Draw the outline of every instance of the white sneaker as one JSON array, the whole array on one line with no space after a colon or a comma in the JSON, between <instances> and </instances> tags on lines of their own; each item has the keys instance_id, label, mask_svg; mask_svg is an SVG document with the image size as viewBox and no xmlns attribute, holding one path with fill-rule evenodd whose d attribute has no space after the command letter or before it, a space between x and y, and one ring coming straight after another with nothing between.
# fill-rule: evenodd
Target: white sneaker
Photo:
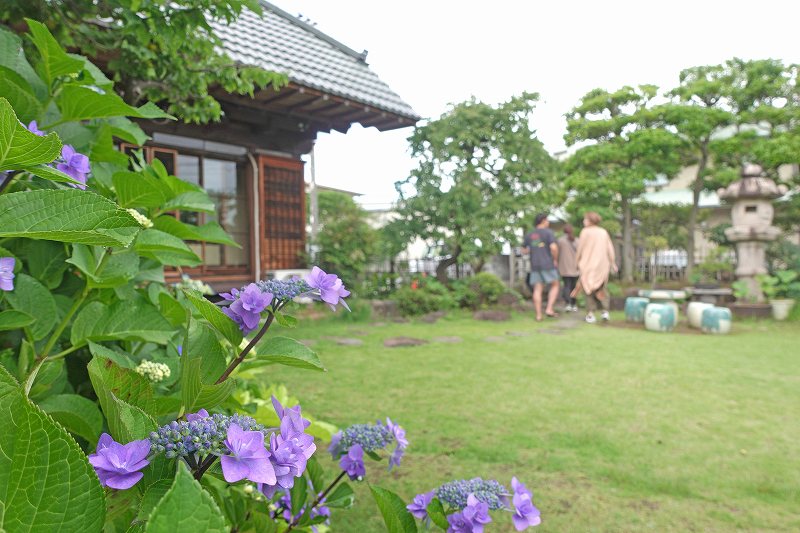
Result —
<instances>
[{"instance_id":1,"label":"white sneaker","mask_svg":"<svg viewBox=\"0 0 800 533\"><path fill-rule=\"evenodd\" d=\"M587 316L586 314L585 321L588 323L595 323L596 321L596 319L594 315L592 314L588 314Z\"/></svg>"},{"instance_id":2,"label":"white sneaker","mask_svg":"<svg viewBox=\"0 0 800 533\"><path fill-rule=\"evenodd\" d=\"M601 319L605 322L609 322L610 320L610 316L608 311L603 311L601 314Z\"/></svg>"}]
</instances>

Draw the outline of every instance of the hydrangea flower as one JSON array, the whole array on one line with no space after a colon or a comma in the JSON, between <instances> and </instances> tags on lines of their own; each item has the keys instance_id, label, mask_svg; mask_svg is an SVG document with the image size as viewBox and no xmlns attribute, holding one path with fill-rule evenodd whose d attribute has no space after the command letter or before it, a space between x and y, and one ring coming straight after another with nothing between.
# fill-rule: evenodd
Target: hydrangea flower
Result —
<instances>
[{"instance_id":1,"label":"hydrangea flower","mask_svg":"<svg viewBox=\"0 0 800 533\"><path fill-rule=\"evenodd\" d=\"M27 129L32 133L38 136L43 136L46 134L43 131L38 129L38 124L36 120L33 120L28 124Z\"/></svg>"},{"instance_id":2,"label":"hydrangea flower","mask_svg":"<svg viewBox=\"0 0 800 533\"><path fill-rule=\"evenodd\" d=\"M328 274L317 266L314 266L310 274L306 277L306 281L311 288L319 290L319 296L321 300L328 304L331 309L335 311L338 304L342 305L349 310L344 298L350 295L350 291L346 290L345 286L340 278L334 274Z\"/></svg>"},{"instance_id":3,"label":"hydrangea flower","mask_svg":"<svg viewBox=\"0 0 800 533\"><path fill-rule=\"evenodd\" d=\"M88 460L95 470L102 485L120 490L129 489L142 479L143 473L139 471L150 463L147 459L152 444L147 440L138 440L123 445L114 441L110 435L103 433L98 441L96 452L88 456Z\"/></svg>"},{"instance_id":4,"label":"hydrangea flower","mask_svg":"<svg viewBox=\"0 0 800 533\"><path fill-rule=\"evenodd\" d=\"M474 478L470 480L457 480L446 483L428 493L418 494L407 508L416 518L427 519L427 507L435 496L444 506L452 511L447 517L448 523L448 533L481 533L486 523L490 522L489 510L503 510L512 513L512 521L516 530L520 531L541 524L540 511L532 504L532 494L515 476L512 480L513 496L513 509L506 489L497 480L484 480L480 478Z\"/></svg>"},{"instance_id":5,"label":"hydrangea flower","mask_svg":"<svg viewBox=\"0 0 800 533\"><path fill-rule=\"evenodd\" d=\"M364 452L361 446L355 443L340 460L340 466L347 474L352 481L364 477L366 473L363 457Z\"/></svg>"},{"instance_id":6,"label":"hydrangea flower","mask_svg":"<svg viewBox=\"0 0 800 533\"><path fill-rule=\"evenodd\" d=\"M85 189L86 177L90 170L89 160L87 156L79 153L70 145L63 145L61 154L64 162L57 164L57 169L73 178L78 184L72 184L75 188Z\"/></svg>"},{"instance_id":7,"label":"hydrangea flower","mask_svg":"<svg viewBox=\"0 0 800 533\"><path fill-rule=\"evenodd\" d=\"M275 396L271 396L274 409L280 420L280 431L279 442L291 442L300 449L306 460L317 450L312 436L305 433L305 429L310 425L310 421L306 419L302 418L301 409L299 405L290 408L286 408L279 402ZM305 469L302 467L301 472Z\"/></svg>"},{"instance_id":8,"label":"hydrangea flower","mask_svg":"<svg viewBox=\"0 0 800 533\"><path fill-rule=\"evenodd\" d=\"M260 491L270 498L280 489L290 489L294 483L294 478L302 477L309 459L316 449L312 436L304 433L310 422L302 418L300 406L285 408L273 397L275 409L281 421L281 428L267 428L251 417L244 415L209 414L205 409L186 414L186 421L174 421L161 427L150 434L149 439L154 453L164 453L167 458L183 458L191 465L199 465L210 456L219 456L224 476L228 483L247 479L257 484Z\"/></svg>"},{"instance_id":9,"label":"hydrangea flower","mask_svg":"<svg viewBox=\"0 0 800 533\"><path fill-rule=\"evenodd\" d=\"M488 504L477 499L473 494L468 494L466 507L461 511L448 515L447 519L449 524L448 533L482 533L485 525L492 521L488 513L489 509Z\"/></svg>"},{"instance_id":10,"label":"hydrangea flower","mask_svg":"<svg viewBox=\"0 0 800 533\"><path fill-rule=\"evenodd\" d=\"M396 443L396 446L390 457L389 464L389 471L394 466L400 466L401 460L409 443L405 436L406 434L404 429L399 425L394 423L387 417L386 422L386 426L393 436Z\"/></svg>"},{"instance_id":11,"label":"hydrangea flower","mask_svg":"<svg viewBox=\"0 0 800 533\"><path fill-rule=\"evenodd\" d=\"M245 431L238 425L234 423L229 425L227 432L227 438L224 443L230 455L222 455L220 459L224 479L230 483L246 479L258 483L265 483L274 486L277 482L275 471L269 459L270 455L264 444L264 434L259 431Z\"/></svg>"},{"instance_id":12,"label":"hydrangea flower","mask_svg":"<svg viewBox=\"0 0 800 533\"><path fill-rule=\"evenodd\" d=\"M407 505L407 510L416 518L424 520L428 519L427 510L428 506L434 498L434 491L429 491L429 492L416 495L411 504Z\"/></svg>"},{"instance_id":13,"label":"hydrangea flower","mask_svg":"<svg viewBox=\"0 0 800 533\"><path fill-rule=\"evenodd\" d=\"M15 258L11 257L2 257L0 260L0 290L11 291L14 289L13 281L15 277L14 271L15 263Z\"/></svg>"},{"instance_id":14,"label":"hydrangea flower","mask_svg":"<svg viewBox=\"0 0 800 533\"><path fill-rule=\"evenodd\" d=\"M239 294L238 305L245 311L256 313L260 313L269 305L273 298L273 294L266 292L262 292L256 283L251 283L242 290ZM235 301L232 305L236 305Z\"/></svg>"},{"instance_id":15,"label":"hydrangea flower","mask_svg":"<svg viewBox=\"0 0 800 533\"><path fill-rule=\"evenodd\" d=\"M224 442L227 438L227 431L230 424L235 424L246 431L258 431L263 433L266 439L271 434L269 430L249 416L235 414L229 416L221 414L209 415L206 410L202 409L194 414L186 414L187 421L174 421L161 427L157 431L151 432L149 437L155 453L164 453L167 458L184 457L193 457L201 459L208 455L222 455L227 453Z\"/></svg>"},{"instance_id":16,"label":"hydrangea flower","mask_svg":"<svg viewBox=\"0 0 800 533\"><path fill-rule=\"evenodd\" d=\"M344 299L351 293L345 289L341 280L335 274L327 274L315 266L306 280L295 278L288 280L263 280L252 283L240 289L231 289L230 292L220 293L224 301L219 304L223 306L223 312L237 324L245 335L257 328L260 321L261 313L269 307L275 312L286 303L299 296L307 295L325 301L334 311L339 303L349 310Z\"/></svg>"},{"instance_id":17,"label":"hydrangea flower","mask_svg":"<svg viewBox=\"0 0 800 533\"><path fill-rule=\"evenodd\" d=\"M405 430L387 418L385 425L379 421L374 424L356 424L334 434L328 449L334 459L338 458L347 453L356 444L367 454L387 449L392 443L396 444L394 451L389 455L389 470L395 466L399 466L405 449L409 443L405 436Z\"/></svg>"},{"instance_id":18,"label":"hydrangea flower","mask_svg":"<svg viewBox=\"0 0 800 533\"><path fill-rule=\"evenodd\" d=\"M514 514L512 518L515 527L517 531L522 531L529 527L535 526L541 524L540 511L532 504L532 494L523 483L519 482L516 477L513 477L511 482L514 493L512 500L514 507Z\"/></svg>"}]
</instances>

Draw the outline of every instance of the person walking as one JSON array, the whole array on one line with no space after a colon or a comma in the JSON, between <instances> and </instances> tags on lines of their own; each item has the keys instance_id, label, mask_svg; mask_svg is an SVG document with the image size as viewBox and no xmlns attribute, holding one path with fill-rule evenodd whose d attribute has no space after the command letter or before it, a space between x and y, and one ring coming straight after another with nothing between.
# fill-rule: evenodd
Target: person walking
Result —
<instances>
[{"instance_id":1,"label":"person walking","mask_svg":"<svg viewBox=\"0 0 800 533\"><path fill-rule=\"evenodd\" d=\"M557 240L558 254L557 256L558 272L563 281L563 285L561 295L566 304L565 311L570 312L578 312L577 300L572 294L576 286L578 278L577 249L580 240L575 237L572 224L566 224L563 228L564 234Z\"/></svg>"},{"instance_id":2,"label":"person walking","mask_svg":"<svg viewBox=\"0 0 800 533\"><path fill-rule=\"evenodd\" d=\"M598 225L602 219L596 212L587 212L584 217L583 222L584 227L580 234L576 257L579 273L579 286L572 293L577 294L578 290L582 290L586 295L587 314L585 320L589 323L597 322L594 313L598 306L602 307L601 317L604 322L609 320L610 296L606 288L610 271L616 272L617 268L613 243L610 236L606 230Z\"/></svg>"},{"instance_id":3,"label":"person walking","mask_svg":"<svg viewBox=\"0 0 800 533\"><path fill-rule=\"evenodd\" d=\"M535 228L525 235L523 251L530 253L530 264L529 283L533 288L533 301L535 308L537 321L541 321L543 317L542 312L542 294L545 284L549 287L544 315L551 317L558 317L553 308L557 298L559 289L559 278L557 269L558 259L558 249L554 234L549 228L549 222L546 214L538 214L535 218Z\"/></svg>"}]
</instances>

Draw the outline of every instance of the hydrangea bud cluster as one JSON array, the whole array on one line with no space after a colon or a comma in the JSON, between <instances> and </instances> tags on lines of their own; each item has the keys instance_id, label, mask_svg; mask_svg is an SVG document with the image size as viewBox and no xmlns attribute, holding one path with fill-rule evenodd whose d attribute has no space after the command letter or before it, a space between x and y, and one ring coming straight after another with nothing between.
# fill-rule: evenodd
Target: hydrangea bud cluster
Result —
<instances>
[{"instance_id":1,"label":"hydrangea bud cluster","mask_svg":"<svg viewBox=\"0 0 800 533\"><path fill-rule=\"evenodd\" d=\"M541 524L540 511L532 504L532 493L515 476L511 482L513 494L509 494L504 486L495 480L485 480L478 478L448 482L431 491L417 495L407 507L408 511L416 518L428 521L427 509L435 496L447 511L448 533L482 532L485 525L491 522L489 510L504 510L512 513L512 521L517 532Z\"/></svg>"},{"instance_id":2,"label":"hydrangea bud cluster","mask_svg":"<svg viewBox=\"0 0 800 533\"><path fill-rule=\"evenodd\" d=\"M260 431L268 438L270 431L250 416L235 414L230 416L221 414L209 415L202 409L198 414L189 415L190 420L182 421L174 421L161 427L157 431L151 432L149 437L152 452L163 453L168 458L196 456L202 458L210 454L219 455L224 453L228 429L231 424L236 424L245 431Z\"/></svg>"},{"instance_id":3,"label":"hydrangea bud cluster","mask_svg":"<svg viewBox=\"0 0 800 533\"><path fill-rule=\"evenodd\" d=\"M328 274L315 266L305 279L295 278L287 281L273 280L264 280L250 284L239 289L233 289L229 292L220 294L224 300L222 311L237 324L242 332L246 334L256 329L260 321L261 313L266 310L277 311L287 302L298 296L305 295L326 302L335 312L336 306L340 304L349 309L344 299L351 293L346 290L342 281L334 274Z\"/></svg>"},{"instance_id":4,"label":"hydrangea bud cluster","mask_svg":"<svg viewBox=\"0 0 800 533\"><path fill-rule=\"evenodd\" d=\"M393 437L389 429L379 421L374 424L354 424L342 431L335 448L331 450L332 456L337 457L346 452L352 445L357 444L366 452L375 452L384 449L393 441ZM335 441L336 436L332 440L332 447Z\"/></svg>"},{"instance_id":5,"label":"hydrangea bud cluster","mask_svg":"<svg viewBox=\"0 0 800 533\"><path fill-rule=\"evenodd\" d=\"M145 228L150 228L154 226L153 222L149 218L142 214L138 210L131 208L125 209L141 226Z\"/></svg>"},{"instance_id":6,"label":"hydrangea bud cluster","mask_svg":"<svg viewBox=\"0 0 800 533\"><path fill-rule=\"evenodd\" d=\"M444 484L435 490L436 497L443 503L454 509L462 509L467 506L467 501L469 494L474 494L481 501L488 504L491 510L495 510L508 507L508 492L504 486L495 480L484 480L479 477L468 480L456 480Z\"/></svg>"},{"instance_id":7,"label":"hydrangea bud cluster","mask_svg":"<svg viewBox=\"0 0 800 533\"><path fill-rule=\"evenodd\" d=\"M301 278L297 277L289 280L261 280L256 282L256 284L262 292L269 293L273 295L276 300L281 301L289 301L299 296L306 294L312 290L306 281Z\"/></svg>"},{"instance_id":8,"label":"hydrangea bud cluster","mask_svg":"<svg viewBox=\"0 0 800 533\"><path fill-rule=\"evenodd\" d=\"M170 377L171 371L168 365L143 359L135 369L138 374L143 376L153 383L158 383Z\"/></svg>"},{"instance_id":9,"label":"hydrangea bud cluster","mask_svg":"<svg viewBox=\"0 0 800 533\"><path fill-rule=\"evenodd\" d=\"M203 294L208 295L215 294L215 291L206 283L200 280L192 279L188 274L181 274L181 280L179 283L175 284L176 286L194 290Z\"/></svg>"},{"instance_id":10,"label":"hydrangea bud cluster","mask_svg":"<svg viewBox=\"0 0 800 533\"><path fill-rule=\"evenodd\" d=\"M405 450L408 445L404 429L387 418L385 424L379 421L374 424L356 424L336 433L332 438L328 449L334 459L340 458L340 467L348 474L351 479L358 479L364 476L366 472L363 462L363 453L372 454L378 451L386 449L394 443L395 447L389 458L389 470L394 466L399 466Z\"/></svg>"}]
</instances>

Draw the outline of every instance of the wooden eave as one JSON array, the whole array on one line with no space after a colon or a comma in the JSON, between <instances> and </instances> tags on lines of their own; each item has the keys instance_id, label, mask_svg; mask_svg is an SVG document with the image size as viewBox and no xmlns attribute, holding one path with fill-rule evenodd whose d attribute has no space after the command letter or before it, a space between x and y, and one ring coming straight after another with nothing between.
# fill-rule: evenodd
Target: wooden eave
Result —
<instances>
[{"instance_id":1,"label":"wooden eave","mask_svg":"<svg viewBox=\"0 0 800 533\"><path fill-rule=\"evenodd\" d=\"M385 131L414 125L417 120L336 95L328 94L313 88L305 87L290 81L288 85L277 91L271 88L257 92L254 98L231 94L219 89L213 91L213 96L220 101L234 105L240 108L248 108L258 112L281 116L306 122L309 127L317 131L328 132L333 131L346 132L352 124L358 123L365 127L374 127L380 131Z\"/></svg>"}]
</instances>

